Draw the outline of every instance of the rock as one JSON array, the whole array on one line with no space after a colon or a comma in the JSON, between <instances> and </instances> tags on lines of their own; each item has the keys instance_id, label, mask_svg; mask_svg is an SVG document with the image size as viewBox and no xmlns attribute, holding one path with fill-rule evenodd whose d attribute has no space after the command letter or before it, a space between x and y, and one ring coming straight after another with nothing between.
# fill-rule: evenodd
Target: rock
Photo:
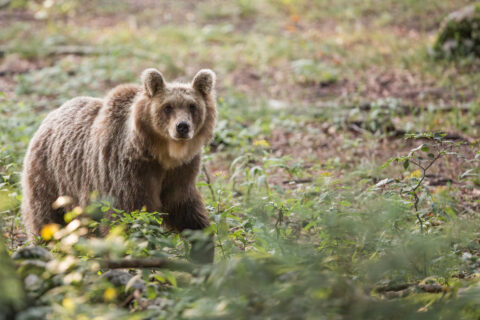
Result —
<instances>
[{"instance_id":1,"label":"rock","mask_svg":"<svg viewBox=\"0 0 480 320\"><path fill-rule=\"evenodd\" d=\"M48 315L52 313L53 309L52 307L48 306L43 306L39 307L35 307L29 308L26 310L18 314L16 318L18 320L31 320L46 319Z\"/></svg>"},{"instance_id":2,"label":"rock","mask_svg":"<svg viewBox=\"0 0 480 320\"><path fill-rule=\"evenodd\" d=\"M25 247L18 250L12 255L12 259L15 260L26 260L26 259L30 260L35 259L45 261L49 261L53 259L52 255L48 250L43 247L35 246L28 246L30 247Z\"/></svg>"},{"instance_id":3,"label":"rock","mask_svg":"<svg viewBox=\"0 0 480 320\"><path fill-rule=\"evenodd\" d=\"M26 276L24 280L24 282L25 288L29 290L29 291L33 291L38 290L43 287L42 285L43 281L40 277L34 274L29 274L31 275Z\"/></svg>"},{"instance_id":4,"label":"rock","mask_svg":"<svg viewBox=\"0 0 480 320\"><path fill-rule=\"evenodd\" d=\"M134 276L129 273L124 271L116 270L110 270L101 275L103 276L101 277L106 279L111 283L116 286L122 287L126 287L129 282L133 277ZM145 285L144 281L140 279L137 279L128 287L142 291L145 289Z\"/></svg>"},{"instance_id":5,"label":"rock","mask_svg":"<svg viewBox=\"0 0 480 320\"><path fill-rule=\"evenodd\" d=\"M19 276L20 274L22 277L26 277L30 274L42 275L46 268L46 262L39 260L27 259L29 260L22 260L22 262L18 265L18 269L17 269Z\"/></svg>"},{"instance_id":6,"label":"rock","mask_svg":"<svg viewBox=\"0 0 480 320\"><path fill-rule=\"evenodd\" d=\"M156 309L165 310L165 309L173 307L175 305L175 301L172 300L164 297L158 297L151 301L148 306L147 309L151 309L154 310Z\"/></svg>"},{"instance_id":7,"label":"rock","mask_svg":"<svg viewBox=\"0 0 480 320\"><path fill-rule=\"evenodd\" d=\"M461 56L475 56L480 57L480 4L473 4L452 13L448 16L442 24L433 48L435 56L441 58L453 58Z\"/></svg>"}]
</instances>

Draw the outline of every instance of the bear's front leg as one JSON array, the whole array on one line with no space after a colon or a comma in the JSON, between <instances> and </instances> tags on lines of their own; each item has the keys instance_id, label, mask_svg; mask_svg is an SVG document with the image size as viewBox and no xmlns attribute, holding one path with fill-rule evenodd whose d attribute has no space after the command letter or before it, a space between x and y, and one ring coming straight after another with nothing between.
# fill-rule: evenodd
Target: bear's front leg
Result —
<instances>
[{"instance_id":1,"label":"bear's front leg","mask_svg":"<svg viewBox=\"0 0 480 320\"><path fill-rule=\"evenodd\" d=\"M168 171L163 182L161 196L162 210L168 214L164 220L167 225L179 232L186 230L202 230L209 226L208 216L200 194L195 185L197 174L198 176L200 161L200 156L196 156L190 163ZM207 241L196 240L192 242L191 257L195 262L204 263L209 263L213 262L214 254L214 244L213 237L209 237Z\"/></svg>"},{"instance_id":2,"label":"bear's front leg","mask_svg":"<svg viewBox=\"0 0 480 320\"><path fill-rule=\"evenodd\" d=\"M167 225L179 232L181 232L186 229L193 230L201 230L209 226L206 210L202 202L201 196L195 187L188 187L182 190L172 186L172 189L178 189L173 192L169 192L162 197L162 210L169 214L163 219ZM177 193L178 191L179 195L175 195L172 193Z\"/></svg>"},{"instance_id":3,"label":"bear's front leg","mask_svg":"<svg viewBox=\"0 0 480 320\"><path fill-rule=\"evenodd\" d=\"M164 202L164 211L168 213L165 219L166 224L180 232L187 230L202 230L210 225L209 224L206 211L201 199L200 193L196 190L190 190L183 195L188 194L188 198L177 202ZM208 239L191 240L191 250L190 255L193 261L200 263L212 263L214 258L214 240L212 236L209 236Z\"/></svg>"}]
</instances>

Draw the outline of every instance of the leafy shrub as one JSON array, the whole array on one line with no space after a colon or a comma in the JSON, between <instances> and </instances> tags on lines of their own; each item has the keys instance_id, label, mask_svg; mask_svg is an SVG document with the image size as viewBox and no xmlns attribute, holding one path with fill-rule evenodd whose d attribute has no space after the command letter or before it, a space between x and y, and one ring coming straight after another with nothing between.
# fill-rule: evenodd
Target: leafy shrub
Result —
<instances>
[{"instance_id":1,"label":"leafy shrub","mask_svg":"<svg viewBox=\"0 0 480 320\"><path fill-rule=\"evenodd\" d=\"M471 55L476 56L480 56L480 5L476 4L473 4L449 15L443 24L440 30L434 45L434 50L437 56L440 57L453 58L459 56L467 56Z\"/></svg>"}]
</instances>

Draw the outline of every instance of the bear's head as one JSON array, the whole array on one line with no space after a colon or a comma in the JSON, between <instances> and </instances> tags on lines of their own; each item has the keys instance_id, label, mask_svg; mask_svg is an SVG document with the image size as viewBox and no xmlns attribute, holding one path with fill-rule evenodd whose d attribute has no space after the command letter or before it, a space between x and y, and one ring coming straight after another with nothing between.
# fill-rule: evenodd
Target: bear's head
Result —
<instances>
[{"instance_id":1,"label":"bear's head","mask_svg":"<svg viewBox=\"0 0 480 320\"><path fill-rule=\"evenodd\" d=\"M198 72L190 84L176 83L167 83L161 73L157 70L152 68L144 71L142 75L142 80L150 114L151 125L155 132L165 138L180 142L185 142L194 138L201 130L203 126L208 112L207 107L208 99L214 94L215 76L213 71L205 69Z\"/></svg>"},{"instance_id":2,"label":"bear's head","mask_svg":"<svg viewBox=\"0 0 480 320\"><path fill-rule=\"evenodd\" d=\"M171 168L187 162L200 152L203 145L212 139L216 115L215 96L215 83L216 77L214 72L208 69L200 70L190 83L167 83L162 75L157 69L147 69L142 73L143 91L136 103L137 116L134 116L135 122L134 127L140 132L145 132L147 141L145 145L153 156L157 158L165 167Z\"/></svg>"}]
</instances>

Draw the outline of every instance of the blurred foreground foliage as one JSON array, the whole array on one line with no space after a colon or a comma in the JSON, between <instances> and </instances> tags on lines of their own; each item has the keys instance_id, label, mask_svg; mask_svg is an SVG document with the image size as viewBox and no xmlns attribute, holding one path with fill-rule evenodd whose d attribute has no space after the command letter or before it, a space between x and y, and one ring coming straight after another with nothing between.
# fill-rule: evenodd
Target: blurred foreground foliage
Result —
<instances>
[{"instance_id":1,"label":"blurred foreground foliage","mask_svg":"<svg viewBox=\"0 0 480 320\"><path fill-rule=\"evenodd\" d=\"M216 235L216 262L210 265L197 266L188 260L189 240L205 237L201 232L181 235L169 233L161 225L161 214L141 211L126 213L113 209L118 218L113 224L101 218L104 212L112 209L106 201L98 201L84 210L77 208L65 216L68 226L47 225L41 234L49 251L39 247L24 247L13 255L14 262L2 256L0 281L12 281L6 285L19 290L1 290L7 297L0 297L13 310L19 310L18 319L85 319L101 315L105 319L137 318L142 319L172 318L195 319L432 319L477 319L480 315L480 287L477 279L480 225L477 217L444 213L459 212L455 205L440 193L432 193L421 181L429 168L420 173L414 172L402 180L386 180L362 187L350 187L348 176L340 179L327 174L316 176L313 184L301 190L274 188L267 183L271 168L287 168L293 178L303 174L291 161L271 156L268 143L255 141L249 152L232 162L231 177L227 182L221 176L213 182L201 182L200 187L210 191L207 201L213 223L207 232ZM460 156L455 151L458 145L445 139L442 134L419 134L410 138L427 140L406 156L393 159L388 163L399 162L404 169L408 169L406 162L421 164L441 154L445 156ZM95 236L95 231L103 224L110 224L110 232L105 238ZM18 275L23 282L27 298L21 299L22 292L13 275ZM14 263L18 266L16 272L9 267Z\"/></svg>"},{"instance_id":2,"label":"blurred foreground foliage","mask_svg":"<svg viewBox=\"0 0 480 320\"><path fill-rule=\"evenodd\" d=\"M1 239L0 244L0 319L10 319L14 316L15 312L22 309L25 305L25 298L23 288L19 278L16 273L14 266L3 243L3 239Z\"/></svg>"}]
</instances>

